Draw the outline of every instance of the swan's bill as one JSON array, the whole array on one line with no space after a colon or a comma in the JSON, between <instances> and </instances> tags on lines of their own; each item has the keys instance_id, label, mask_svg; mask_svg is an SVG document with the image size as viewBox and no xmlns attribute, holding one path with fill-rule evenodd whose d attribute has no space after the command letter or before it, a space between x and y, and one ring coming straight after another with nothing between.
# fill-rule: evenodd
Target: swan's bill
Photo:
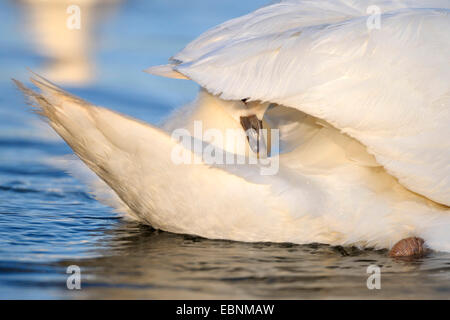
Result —
<instances>
[{"instance_id":1,"label":"swan's bill","mask_svg":"<svg viewBox=\"0 0 450 320\"><path fill-rule=\"evenodd\" d=\"M252 115L248 116L240 116L240 122L246 134L249 145L252 151L256 153L260 157L265 157L267 154L267 149L265 140L262 131L263 127L262 120L259 120L256 115Z\"/></svg>"}]
</instances>

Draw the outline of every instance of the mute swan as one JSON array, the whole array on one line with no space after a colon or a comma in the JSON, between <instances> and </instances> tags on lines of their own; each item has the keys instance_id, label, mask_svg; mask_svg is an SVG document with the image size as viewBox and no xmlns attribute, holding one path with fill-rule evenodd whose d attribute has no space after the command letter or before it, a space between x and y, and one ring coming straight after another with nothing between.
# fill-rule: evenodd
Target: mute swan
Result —
<instances>
[{"instance_id":1,"label":"mute swan","mask_svg":"<svg viewBox=\"0 0 450 320\"><path fill-rule=\"evenodd\" d=\"M138 221L169 232L186 233L216 239L304 243L318 242L327 244L390 249L391 256L422 254L426 248L450 252L450 97L449 40L447 33L450 26L449 1L373 1L381 10L381 28L367 28L366 1L335 0L309 1L297 0L273 4L209 30L173 57L168 65L149 68L147 72L170 77L192 79L203 87L194 103L175 112L160 129L91 104L66 92L37 75L31 80L42 92L35 92L15 81L53 128L71 147L78 156L106 185L98 179L88 179L98 197ZM261 144L270 141L261 135L246 136L243 129L275 128L279 130L280 152L262 160L278 161L276 175L261 175L261 164L211 164L203 162L201 153L188 151L195 164L175 164L172 151L181 145L169 134L180 127L191 134L199 120L202 126L223 133L229 129L239 129L242 134L222 142L204 138L206 146L220 146L227 155L237 153L236 144L244 144L246 157L259 153Z\"/></svg>"},{"instance_id":2,"label":"mute swan","mask_svg":"<svg viewBox=\"0 0 450 320\"><path fill-rule=\"evenodd\" d=\"M70 5L66 2L58 0L24 0L17 2L26 17L27 31L34 45L34 49L47 58L41 69L46 75L61 84L77 86L92 82L95 76L94 64L91 58L93 45L96 40L94 31L98 25L114 11L118 4L118 0L85 0L77 1L76 6ZM76 26L76 19L79 15L80 24Z\"/></svg>"}]
</instances>

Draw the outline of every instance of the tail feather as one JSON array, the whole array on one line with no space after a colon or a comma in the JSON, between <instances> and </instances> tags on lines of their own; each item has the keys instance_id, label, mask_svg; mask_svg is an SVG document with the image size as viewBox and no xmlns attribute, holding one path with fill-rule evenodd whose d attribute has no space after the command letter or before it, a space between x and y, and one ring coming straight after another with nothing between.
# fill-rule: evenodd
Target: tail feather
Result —
<instances>
[{"instance_id":1,"label":"tail feather","mask_svg":"<svg viewBox=\"0 0 450 320\"><path fill-rule=\"evenodd\" d=\"M137 198L140 188L132 185L130 181L138 178L140 173L134 170L140 166L136 163L139 159L138 151L145 145L158 147L171 146L170 136L161 130L103 108L95 106L82 99L72 95L43 78L36 75L30 81L39 88L40 92L32 90L19 81L12 79L18 88L23 92L33 110L44 118L72 149L79 158L102 180L118 195L111 197L117 199L115 207L122 212L126 211L133 218L146 221L141 217L136 216L141 210L130 205L136 202L129 199L130 195ZM156 163L168 162L171 159L157 159L171 153L166 151L158 154L157 148L152 156ZM100 188L97 193L104 194L104 188ZM101 184L89 182L95 188ZM130 209L124 209L125 202ZM126 190L131 187L135 190ZM135 144L129 144L132 140Z\"/></svg>"},{"instance_id":2,"label":"tail feather","mask_svg":"<svg viewBox=\"0 0 450 320\"><path fill-rule=\"evenodd\" d=\"M30 106L32 111L40 115L45 116L44 110L45 109L40 106L47 105L48 105L48 103L44 98L43 96L39 94L28 88L19 81L15 79L12 79L12 80L20 91L23 93L26 98L26 103Z\"/></svg>"},{"instance_id":3,"label":"tail feather","mask_svg":"<svg viewBox=\"0 0 450 320\"><path fill-rule=\"evenodd\" d=\"M154 66L144 70L144 71L150 74L177 79L184 79L189 80L190 78L181 73L174 69L174 65L169 64L167 65Z\"/></svg>"},{"instance_id":4,"label":"tail feather","mask_svg":"<svg viewBox=\"0 0 450 320\"><path fill-rule=\"evenodd\" d=\"M180 152L180 144L163 130L119 114L107 109L95 106L66 92L43 79L34 77L32 81L42 92L36 92L26 87L18 81L14 81L28 98L30 102L47 120L52 127L67 143L81 160L101 179L110 187L120 200L118 204L126 204L129 210L120 210L127 212L134 218L155 228L177 233L195 234L209 238L251 241L262 241L275 240L284 221L271 222L267 227L267 221L273 221L277 214L274 210L275 200L269 197L269 186L250 182L221 168L216 168L197 161L199 156L193 153L190 148L183 151L190 153L193 165L175 164L172 158L173 151ZM237 202L243 204L235 214L230 214ZM225 224L227 228L217 228L218 224ZM268 219L261 219L261 215L267 215ZM254 195L262 196L263 201ZM235 202L229 202L230 196ZM247 227L242 228L243 222Z\"/></svg>"}]
</instances>

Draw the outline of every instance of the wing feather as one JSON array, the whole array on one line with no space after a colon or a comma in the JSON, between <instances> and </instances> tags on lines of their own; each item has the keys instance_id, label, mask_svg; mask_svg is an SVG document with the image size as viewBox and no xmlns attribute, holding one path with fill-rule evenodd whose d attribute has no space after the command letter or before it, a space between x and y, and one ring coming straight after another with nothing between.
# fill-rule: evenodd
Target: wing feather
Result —
<instances>
[{"instance_id":1,"label":"wing feather","mask_svg":"<svg viewBox=\"0 0 450 320\"><path fill-rule=\"evenodd\" d=\"M275 103L294 108L326 121L364 144L377 161L382 165L406 187L439 203L450 205L450 75L450 39L446 33L450 29L449 2L445 1L373 1L382 8L381 28L370 30L367 26L367 1L287 1L260 9L248 15L232 20L205 33L174 57L174 70L197 82L212 93L228 100L250 99Z\"/></svg>"}]
</instances>

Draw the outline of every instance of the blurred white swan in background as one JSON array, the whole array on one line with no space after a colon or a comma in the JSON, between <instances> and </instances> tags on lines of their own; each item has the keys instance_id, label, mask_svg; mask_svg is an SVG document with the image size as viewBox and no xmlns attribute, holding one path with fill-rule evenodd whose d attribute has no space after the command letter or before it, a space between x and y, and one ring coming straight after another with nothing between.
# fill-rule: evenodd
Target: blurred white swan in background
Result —
<instances>
[{"instance_id":1,"label":"blurred white swan in background","mask_svg":"<svg viewBox=\"0 0 450 320\"><path fill-rule=\"evenodd\" d=\"M95 75L94 65L92 61L92 54L96 49L98 41L96 31L108 16L112 15L119 4L121 0L79 0L73 3L59 0L21 0L17 2L25 14L25 25L28 33L34 45L34 49L48 59L38 72L64 85L79 86L84 85L92 81ZM74 14L79 14L79 28L72 29L67 26ZM70 10L74 8L80 11Z\"/></svg>"},{"instance_id":2,"label":"blurred white swan in background","mask_svg":"<svg viewBox=\"0 0 450 320\"><path fill-rule=\"evenodd\" d=\"M134 219L166 231L191 234L216 239L304 243L319 242L334 245L355 245L360 247L391 248L399 241L392 255L409 255L423 252L422 238L430 249L450 252L450 73L448 61L450 42L447 32L450 26L449 1L373 1L382 11L380 30L367 28L367 1L305 1L297 0L273 4L209 30L172 58L169 65L149 68L149 72L172 77L193 79L204 88L194 103L175 112L160 129L93 105L67 93L42 78L36 77L31 81L42 90L39 94L17 83L60 136L69 144L78 156L105 184L97 178L87 179L99 197ZM281 148L278 174L261 176L257 165L175 165L170 156L178 142L170 138L170 131L179 128L192 129L195 120L202 120L204 128L214 128L222 132L231 128L266 126L280 130ZM225 150L232 153L233 145L227 140ZM409 237L418 237L411 241L400 241ZM244 134L238 139L246 143Z\"/></svg>"}]
</instances>

